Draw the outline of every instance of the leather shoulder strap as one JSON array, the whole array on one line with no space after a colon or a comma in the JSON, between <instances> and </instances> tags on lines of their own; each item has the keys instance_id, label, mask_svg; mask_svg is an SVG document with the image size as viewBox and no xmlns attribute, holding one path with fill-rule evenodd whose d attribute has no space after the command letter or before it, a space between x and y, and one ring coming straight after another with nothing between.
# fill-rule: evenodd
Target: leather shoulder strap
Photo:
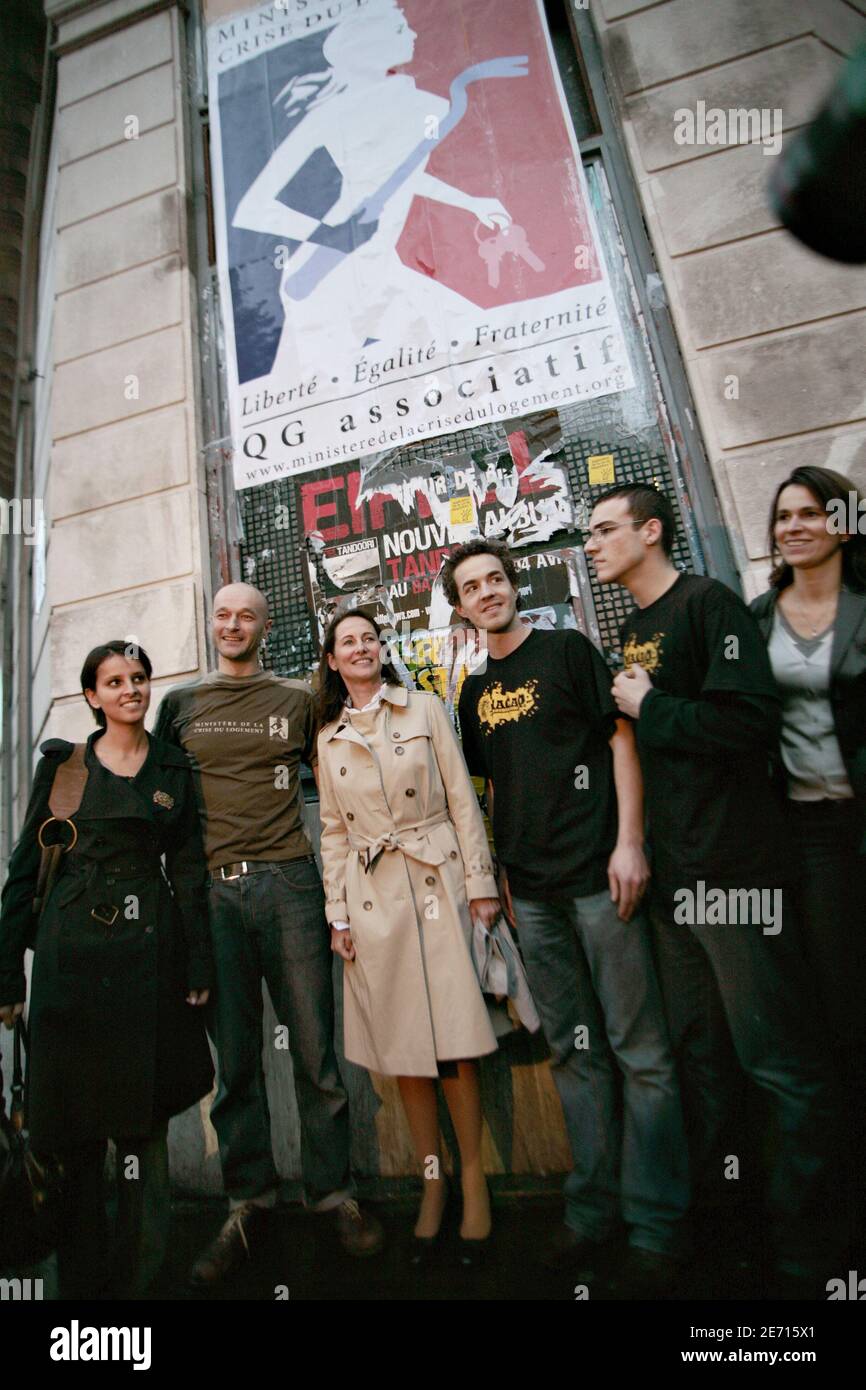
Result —
<instances>
[{"instance_id":1,"label":"leather shoulder strap","mask_svg":"<svg viewBox=\"0 0 866 1390\"><path fill-rule=\"evenodd\" d=\"M66 820L77 812L81 804L88 777L88 771L84 758L86 744L75 744L69 758L59 765L56 771L49 799L49 807L51 814L59 820Z\"/></svg>"}]
</instances>

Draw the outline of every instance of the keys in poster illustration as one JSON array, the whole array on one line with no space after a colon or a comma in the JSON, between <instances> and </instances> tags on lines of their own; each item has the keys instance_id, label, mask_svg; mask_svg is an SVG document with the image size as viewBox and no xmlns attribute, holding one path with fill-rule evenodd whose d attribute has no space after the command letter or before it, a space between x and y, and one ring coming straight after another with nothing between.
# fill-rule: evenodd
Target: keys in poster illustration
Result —
<instances>
[{"instance_id":1,"label":"keys in poster illustration","mask_svg":"<svg viewBox=\"0 0 866 1390\"><path fill-rule=\"evenodd\" d=\"M544 262L531 250L524 228L518 224L512 223L507 226L499 229L493 236L481 238L475 233L478 244L478 252L486 266L489 286L497 289L500 281L500 265L504 257L509 254L517 256L535 272L545 270Z\"/></svg>"}]
</instances>

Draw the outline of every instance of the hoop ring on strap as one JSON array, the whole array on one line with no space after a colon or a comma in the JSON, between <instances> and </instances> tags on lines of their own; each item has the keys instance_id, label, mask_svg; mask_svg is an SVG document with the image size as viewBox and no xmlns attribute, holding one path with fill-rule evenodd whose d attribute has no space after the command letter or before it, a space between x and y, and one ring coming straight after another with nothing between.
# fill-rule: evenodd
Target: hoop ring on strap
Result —
<instances>
[{"instance_id":1,"label":"hoop ring on strap","mask_svg":"<svg viewBox=\"0 0 866 1390\"><path fill-rule=\"evenodd\" d=\"M77 842L78 834L77 828L74 822L70 817L60 822L56 816L49 816L40 826L38 832L38 842L41 849L53 848L52 846L46 845L43 839L43 832L46 826L53 821L66 824L72 828L73 834L73 838L69 844L61 847L64 853L68 852L74 847Z\"/></svg>"}]
</instances>

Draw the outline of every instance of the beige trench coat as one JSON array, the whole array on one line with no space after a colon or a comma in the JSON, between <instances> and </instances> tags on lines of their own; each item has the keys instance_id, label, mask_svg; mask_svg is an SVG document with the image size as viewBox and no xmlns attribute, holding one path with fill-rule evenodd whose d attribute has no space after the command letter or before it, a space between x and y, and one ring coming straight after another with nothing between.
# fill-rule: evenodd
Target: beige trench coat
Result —
<instances>
[{"instance_id":1,"label":"beige trench coat","mask_svg":"<svg viewBox=\"0 0 866 1390\"><path fill-rule=\"evenodd\" d=\"M382 1075L437 1076L437 1060L472 1058L492 1052L497 1046L471 954L470 898L497 897L489 850L475 793L447 713L438 697L386 685L376 719L384 752L378 757L348 719L326 725L318 737L321 843L327 919L349 922L357 957L344 968L345 1053L348 1059ZM368 871L364 862L378 855Z\"/></svg>"}]
</instances>

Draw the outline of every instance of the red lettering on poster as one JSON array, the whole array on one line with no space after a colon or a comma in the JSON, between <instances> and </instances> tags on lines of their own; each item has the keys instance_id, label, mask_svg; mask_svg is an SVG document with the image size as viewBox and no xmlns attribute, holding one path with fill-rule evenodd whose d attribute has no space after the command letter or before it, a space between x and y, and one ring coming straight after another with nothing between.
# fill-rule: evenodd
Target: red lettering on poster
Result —
<instances>
[{"instance_id":1,"label":"red lettering on poster","mask_svg":"<svg viewBox=\"0 0 866 1390\"><path fill-rule=\"evenodd\" d=\"M349 527L342 523L324 528L321 523L323 518L338 516L337 500L329 501L320 500L323 494L344 490L345 479L341 477L331 477L301 485L303 525L305 534L320 532L325 541L333 542L345 539L349 534Z\"/></svg>"},{"instance_id":2,"label":"red lettering on poster","mask_svg":"<svg viewBox=\"0 0 866 1390\"><path fill-rule=\"evenodd\" d=\"M365 534L365 524L362 506L357 503L360 489L360 471L354 470L347 475L349 508L353 533L359 537Z\"/></svg>"}]
</instances>

